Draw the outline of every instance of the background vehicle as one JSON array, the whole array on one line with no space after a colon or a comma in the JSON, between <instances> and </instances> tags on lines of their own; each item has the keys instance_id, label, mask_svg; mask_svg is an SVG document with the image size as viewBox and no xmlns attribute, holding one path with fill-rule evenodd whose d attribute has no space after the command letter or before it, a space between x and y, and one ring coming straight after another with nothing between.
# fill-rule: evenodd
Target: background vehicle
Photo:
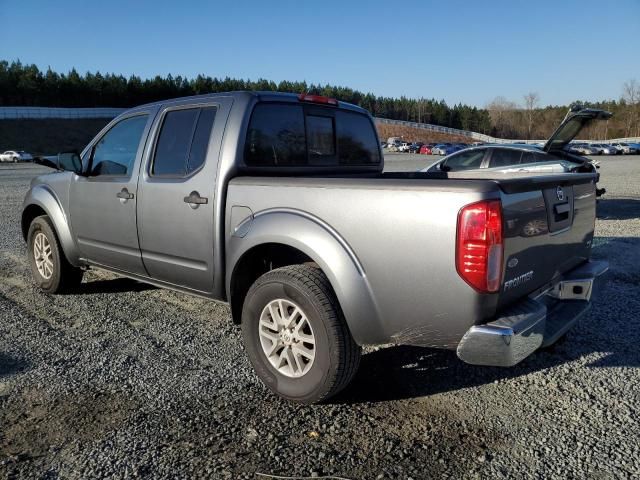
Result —
<instances>
[{"instance_id":1,"label":"background vehicle","mask_svg":"<svg viewBox=\"0 0 640 480\"><path fill-rule=\"evenodd\" d=\"M567 151L571 153L582 155L586 155L590 154L591 150L580 144L571 144L567 147Z\"/></svg>"},{"instance_id":2,"label":"background vehicle","mask_svg":"<svg viewBox=\"0 0 640 480\"><path fill-rule=\"evenodd\" d=\"M419 152L417 152L421 154L432 155L432 148L430 145L426 144L421 146Z\"/></svg>"},{"instance_id":3,"label":"background vehicle","mask_svg":"<svg viewBox=\"0 0 640 480\"><path fill-rule=\"evenodd\" d=\"M409 153L417 153L421 150L420 149L424 144L421 142L413 142L409 147Z\"/></svg>"},{"instance_id":4,"label":"background vehicle","mask_svg":"<svg viewBox=\"0 0 640 480\"><path fill-rule=\"evenodd\" d=\"M620 155L624 153L622 148L620 148L617 146L613 144L607 144L607 146L609 150L611 155Z\"/></svg>"},{"instance_id":5,"label":"background vehicle","mask_svg":"<svg viewBox=\"0 0 640 480\"><path fill-rule=\"evenodd\" d=\"M408 153L410 150L411 144L407 142L403 142L397 147L397 151L400 152Z\"/></svg>"},{"instance_id":6,"label":"background vehicle","mask_svg":"<svg viewBox=\"0 0 640 480\"><path fill-rule=\"evenodd\" d=\"M590 165L589 162L579 157L563 156L549 153L535 146L523 144L502 144L500 145L490 145L468 148L450 155L436 162L422 171L431 172L457 172L475 170L482 170L490 174L505 173L568 173L578 171L585 171L585 165ZM595 172L594 168L587 167L587 171Z\"/></svg>"},{"instance_id":7,"label":"background vehicle","mask_svg":"<svg viewBox=\"0 0 640 480\"><path fill-rule=\"evenodd\" d=\"M0 162L13 162L15 163L21 161L32 161L33 159L32 155L24 151L6 151L0 155Z\"/></svg>"},{"instance_id":8,"label":"background vehicle","mask_svg":"<svg viewBox=\"0 0 640 480\"><path fill-rule=\"evenodd\" d=\"M446 155L448 150L452 147L448 144L441 143L434 146L433 146L431 150L433 155Z\"/></svg>"},{"instance_id":9,"label":"background vehicle","mask_svg":"<svg viewBox=\"0 0 640 480\"><path fill-rule=\"evenodd\" d=\"M613 143L615 144L611 144L620 150L622 154L628 154L630 153L630 149L628 144L626 143Z\"/></svg>"},{"instance_id":10,"label":"background vehicle","mask_svg":"<svg viewBox=\"0 0 640 480\"><path fill-rule=\"evenodd\" d=\"M596 151L598 155L614 155L618 152L608 144L592 143L588 145Z\"/></svg>"},{"instance_id":11,"label":"background vehicle","mask_svg":"<svg viewBox=\"0 0 640 480\"><path fill-rule=\"evenodd\" d=\"M578 143L569 145L568 151L572 153L576 153L582 155L597 155L599 151L598 149L592 147L585 143Z\"/></svg>"},{"instance_id":12,"label":"background vehicle","mask_svg":"<svg viewBox=\"0 0 640 480\"><path fill-rule=\"evenodd\" d=\"M79 286L85 268L99 268L163 287L230 303L232 320L241 325L246 350L258 376L279 396L305 404L326 399L346 386L357 371L362 345L396 343L455 349L462 361L481 365L510 366L563 335L589 307L595 279L607 269L606 263L589 261L595 221L595 174L586 168L573 173L531 176L503 175L498 178L454 179L443 173L384 173L380 145L370 114L358 107L315 95L237 92L168 100L131 109L110 122L81 153L59 154L54 165L63 171L34 178L23 205L22 227L34 281L49 294ZM562 151L578 127L599 115L583 113L569 118L549 142L548 154Z\"/></svg>"},{"instance_id":13,"label":"background vehicle","mask_svg":"<svg viewBox=\"0 0 640 480\"><path fill-rule=\"evenodd\" d=\"M629 149L629 153L632 154L640 154L640 143L628 143Z\"/></svg>"}]
</instances>

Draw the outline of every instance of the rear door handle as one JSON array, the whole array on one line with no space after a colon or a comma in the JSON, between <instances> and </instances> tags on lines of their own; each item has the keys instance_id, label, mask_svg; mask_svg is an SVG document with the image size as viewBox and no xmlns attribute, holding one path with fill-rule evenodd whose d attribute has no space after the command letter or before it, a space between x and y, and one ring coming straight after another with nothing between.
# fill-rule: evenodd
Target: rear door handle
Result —
<instances>
[{"instance_id":1,"label":"rear door handle","mask_svg":"<svg viewBox=\"0 0 640 480\"><path fill-rule=\"evenodd\" d=\"M207 204L209 199L205 197L201 197L197 191L192 191L189 195L189 196L184 197L184 202L189 204L192 208L197 208L198 205Z\"/></svg>"},{"instance_id":2,"label":"rear door handle","mask_svg":"<svg viewBox=\"0 0 640 480\"><path fill-rule=\"evenodd\" d=\"M127 189L128 188L123 188L121 191L116 194L116 196L120 199L126 200L135 198L134 197L134 194L129 192Z\"/></svg>"}]
</instances>

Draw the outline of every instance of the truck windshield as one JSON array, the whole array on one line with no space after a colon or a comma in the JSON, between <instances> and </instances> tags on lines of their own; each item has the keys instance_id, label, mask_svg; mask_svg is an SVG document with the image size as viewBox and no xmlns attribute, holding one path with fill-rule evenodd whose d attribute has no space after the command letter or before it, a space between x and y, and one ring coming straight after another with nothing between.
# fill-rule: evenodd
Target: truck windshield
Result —
<instances>
[{"instance_id":1,"label":"truck windshield","mask_svg":"<svg viewBox=\"0 0 640 480\"><path fill-rule=\"evenodd\" d=\"M356 166L380 164L381 159L379 146L373 125L368 116L355 112L325 107L270 103L262 103L255 106L249 125L245 147L244 159L247 166L321 166L344 165Z\"/></svg>"}]
</instances>

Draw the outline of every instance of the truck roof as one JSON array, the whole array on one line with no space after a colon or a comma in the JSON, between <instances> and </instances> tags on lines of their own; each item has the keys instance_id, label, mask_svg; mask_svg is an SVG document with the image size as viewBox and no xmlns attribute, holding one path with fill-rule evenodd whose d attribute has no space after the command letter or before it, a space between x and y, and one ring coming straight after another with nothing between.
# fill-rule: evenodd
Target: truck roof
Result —
<instances>
[{"instance_id":1,"label":"truck roof","mask_svg":"<svg viewBox=\"0 0 640 480\"><path fill-rule=\"evenodd\" d=\"M127 111L154 106L167 106L177 103L181 103L187 100L201 101L202 100L213 99L217 97L254 97L261 101L271 101L297 103L300 102L299 94L293 93L265 91L231 91L183 97L178 97L145 104L133 107ZM341 101L338 101L338 108L369 114L367 110L356 105Z\"/></svg>"}]
</instances>

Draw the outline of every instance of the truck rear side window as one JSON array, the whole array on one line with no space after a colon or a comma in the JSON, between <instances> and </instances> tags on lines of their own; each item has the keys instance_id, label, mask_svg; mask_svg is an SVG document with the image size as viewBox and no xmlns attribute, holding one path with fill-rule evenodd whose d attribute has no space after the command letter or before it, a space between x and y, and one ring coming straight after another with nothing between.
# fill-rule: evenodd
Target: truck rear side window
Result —
<instances>
[{"instance_id":1,"label":"truck rear side window","mask_svg":"<svg viewBox=\"0 0 640 480\"><path fill-rule=\"evenodd\" d=\"M380 153L374 129L369 119L363 115L355 113L342 111L336 112L336 121L338 129L338 142L339 158L340 164L352 165L375 164L380 163Z\"/></svg>"},{"instance_id":2,"label":"truck rear side window","mask_svg":"<svg viewBox=\"0 0 640 480\"><path fill-rule=\"evenodd\" d=\"M215 116L216 108L212 107L174 110L167 112L163 121L156 145L155 153L151 173L155 176L163 176L184 177L195 171L203 165Z\"/></svg>"},{"instance_id":3,"label":"truck rear side window","mask_svg":"<svg viewBox=\"0 0 640 480\"><path fill-rule=\"evenodd\" d=\"M258 166L294 166L306 164L306 147L303 110L302 106L285 106L277 104L258 104L254 110L248 132L245 150L245 161L247 165Z\"/></svg>"},{"instance_id":4,"label":"truck rear side window","mask_svg":"<svg viewBox=\"0 0 640 480\"><path fill-rule=\"evenodd\" d=\"M252 114L247 135L244 157L246 165L260 167L297 166L324 166L347 165L353 166L376 165L381 162L380 154L373 124L367 116L360 113L315 106L292 105L272 103L261 103L256 106Z\"/></svg>"}]
</instances>

